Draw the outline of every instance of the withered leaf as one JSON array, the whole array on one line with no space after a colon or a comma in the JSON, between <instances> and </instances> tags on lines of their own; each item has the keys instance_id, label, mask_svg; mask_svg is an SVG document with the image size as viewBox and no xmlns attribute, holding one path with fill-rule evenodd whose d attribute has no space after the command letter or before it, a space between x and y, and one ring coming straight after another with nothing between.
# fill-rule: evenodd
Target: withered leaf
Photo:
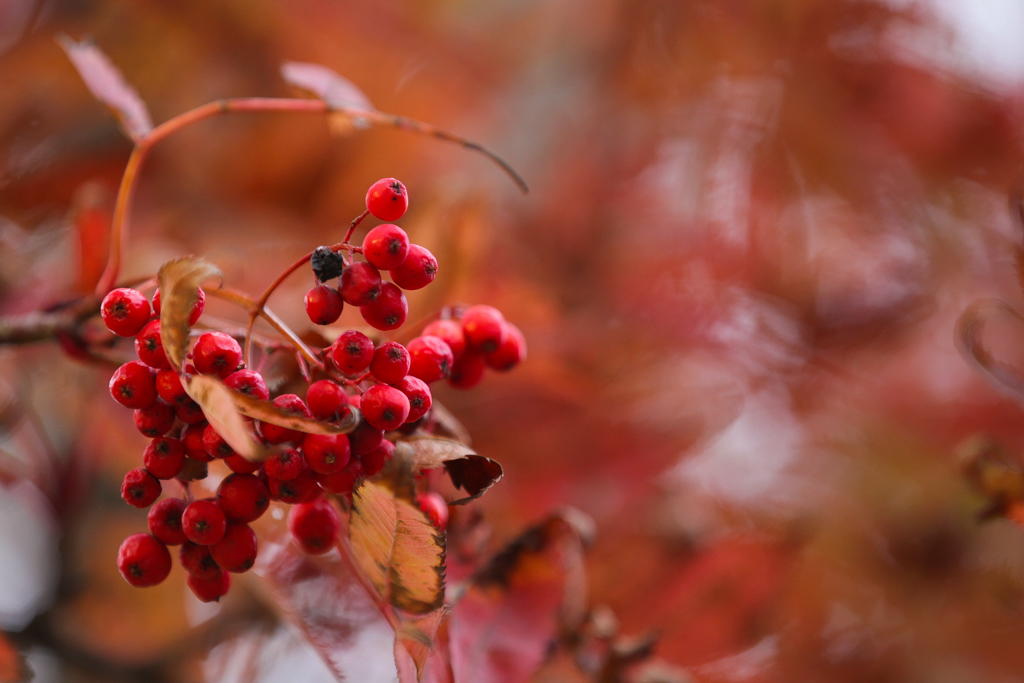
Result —
<instances>
[{"instance_id":1,"label":"withered leaf","mask_svg":"<svg viewBox=\"0 0 1024 683\"><path fill-rule=\"evenodd\" d=\"M212 280L218 280L218 287L221 274L216 266L200 258L186 257L165 262L158 271L158 278L161 294L161 340L168 359L174 368L180 370L186 356L190 326L188 320L194 305L198 299L198 290L199 286Z\"/></svg>"},{"instance_id":2,"label":"withered leaf","mask_svg":"<svg viewBox=\"0 0 1024 683\"><path fill-rule=\"evenodd\" d=\"M216 378L208 375L190 375L183 378L183 384L190 397L200 405L207 420L216 431L231 447L235 452L249 460L258 461L263 460L267 454L267 449L257 442L246 423L236 408L236 400L237 392L232 391Z\"/></svg>"},{"instance_id":3,"label":"withered leaf","mask_svg":"<svg viewBox=\"0 0 1024 683\"><path fill-rule=\"evenodd\" d=\"M314 419L292 414L285 411L271 402L254 398L238 392L231 392L236 408L241 414L254 419L284 427L305 433L318 434L336 434L352 432L359 425L360 413L354 408L337 424L322 422Z\"/></svg>"},{"instance_id":4,"label":"withered leaf","mask_svg":"<svg viewBox=\"0 0 1024 683\"><path fill-rule=\"evenodd\" d=\"M432 405L431 412L431 421L434 435L451 438L467 446L471 445L471 438L468 431L454 415L441 404L435 400Z\"/></svg>"},{"instance_id":5,"label":"withered leaf","mask_svg":"<svg viewBox=\"0 0 1024 683\"><path fill-rule=\"evenodd\" d=\"M57 39L94 97L113 110L119 120L121 127L132 140L137 142L154 127L147 107L133 87L128 84L119 70L115 67L101 50L89 42L77 42L66 36L61 36Z\"/></svg>"},{"instance_id":6,"label":"withered leaf","mask_svg":"<svg viewBox=\"0 0 1024 683\"><path fill-rule=\"evenodd\" d=\"M352 82L326 66L314 63L286 62L281 66L281 75L287 83L311 93L332 107L341 107L374 110L373 106L365 94ZM344 112L336 112L331 121L332 130L337 133L346 133L353 123L361 126L363 122L352 119Z\"/></svg>"},{"instance_id":7,"label":"withered leaf","mask_svg":"<svg viewBox=\"0 0 1024 683\"><path fill-rule=\"evenodd\" d=\"M503 471L499 463L479 455L467 446L456 440L423 434L416 434L402 440L399 445L403 444L410 449L414 470L419 471L444 466L454 486L467 492L467 497L452 501L451 504L464 504L481 496L503 476Z\"/></svg>"},{"instance_id":8,"label":"withered leaf","mask_svg":"<svg viewBox=\"0 0 1024 683\"><path fill-rule=\"evenodd\" d=\"M444 607L412 620L403 620L396 631L396 663L400 661L400 654L397 648L402 648L412 661L415 669L415 679L420 680L423 675L423 669L434 648L437 631L448 612ZM399 674L403 673L399 666Z\"/></svg>"},{"instance_id":9,"label":"withered leaf","mask_svg":"<svg viewBox=\"0 0 1024 683\"><path fill-rule=\"evenodd\" d=\"M957 339L963 355L972 362L999 388L1020 400L1024 400L1024 374L1016 368L995 358L985 346L982 340L986 323L1002 318L1024 327L1024 318L1008 304L1002 301L993 299L975 301L962 313L957 323Z\"/></svg>"},{"instance_id":10,"label":"withered leaf","mask_svg":"<svg viewBox=\"0 0 1024 683\"><path fill-rule=\"evenodd\" d=\"M445 540L416 504L411 462L397 452L380 477L372 481L366 481L354 492L349 528L351 545L356 559L362 570L384 599L396 608L412 614L424 614L440 607L444 599Z\"/></svg>"}]
</instances>

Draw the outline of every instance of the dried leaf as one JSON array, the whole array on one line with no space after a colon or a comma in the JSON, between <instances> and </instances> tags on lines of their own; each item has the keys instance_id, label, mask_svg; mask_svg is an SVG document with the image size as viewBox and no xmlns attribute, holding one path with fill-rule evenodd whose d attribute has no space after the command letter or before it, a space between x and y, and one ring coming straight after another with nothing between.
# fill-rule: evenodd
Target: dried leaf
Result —
<instances>
[{"instance_id":1,"label":"dried leaf","mask_svg":"<svg viewBox=\"0 0 1024 683\"><path fill-rule=\"evenodd\" d=\"M455 440L427 435L416 434L401 441L411 450L414 471L420 471L445 466L453 484L467 492L468 497L452 501L451 504L463 504L480 497L503 476L503 471L499 463L479 455L466 445Z\"/></svg>"},{"instance_id":2,"label":"dried leaf","mask_svg":"<svg viewBox=\"0 0 1024 683\"><path fill-rule=\"evenodd\" d=\"M431 412L431 420L434 434L444 437L449 437L467 446L471 446L471 438L468 431L450 411L437 401L435 400L432 405Z\"/></svg>"},{"instance_id":3,"label":"dried leaf","mask_svg":"<svg viewBox=\"0 0 1024 683\"><path fill-rule=\"evenodd\" d=\"M161 294L161 338L164 350L172 366L179 371L186 357L190 326L188 319L198 298L198 287L208 281L222 278L218 267L202 259L191 257L184 257L165 262L158 271L158 278Z\"/></svg>"},{"instance_id":4,"label":"dried leaf","mask_svg":"<svg viewBox=\"0 0 1024 683\"><path fill-rule=\"evenodd\" d=\"M396 632L396 662L398 666L400 675L403 674L402 658L398 648L401 648L409 658L414 668L414 680L421 680L425 665L434 648L437 631L448 612L444 607L414 620L403 620L399 628Z\"/></svg>"},{"instance_id":5,"label":"dried leaf","mask_svg":"<svg viewBox=\"0 0 1024 683\"><path fill-rule=\"evenodd\" d=\"M1024 375L1016 368L995 358L984 346L982 340L985 323L1000 317L1024 325L1024 318L1008 304L1000 300L989 299L973 302L960 317L957 324L957 338L963 355L977 366L999 388L1019 399L1024 399Z\"/></svg>"},{"instance_id":6,"label":"dried leaf","mask_svg":"<svg viewBox=\"0 0 1024 683\"><path fill-rule=\"evenodd\" d=\"M238 392L231 392L235 406L240 413L248 417L305 433L318 434L335 434L352 432L359 425L360 417L358 410L353 409L337 424L318 421L314 419L288 413L271 402L254 398Z\"/></svg>"},{"instance_id":7,"label":"dried leaf","mask_svg":"<svg viewBox=\"0 0 1024 683\"><path fill-rule=\"evenodd\" d=\"M139 141L154 127L146 105L141 99L135 89L126 82L122 74L96 46L88 42L77 42L66 36L60 36L58 40L88 88L97 99L113 110L126 134L134 141Z\"/></svg>"},{"instance_id":8,"label":"dried leaf","mask_svg":"<svg viewBox=\"0 0 1024 683\"><path fill-rule=\"evenodd\" d=\"M480 683L522 683L528 680L543 661L549 645L562 628L573 628L582 619L585 584L583 565L583 548L592 533L592 522L580 512L567 508L556 513L523 534L492 559L490 563L475 575L455 606L449 624L451 659L455 679Z\"/></svg>"},{"instance_id":9,"label":"dried leaf","mask_svg":"<svg viewBox=\"0 0 1024 683\"><path fill-rule=\"evenodd\" d=\"M332 107L351 107L370 110L375 109L367 97L355 84L326 66L313 63L285 62L281 67L281 75L287 83L312 93Z\"/></svg>"},{"instance_id":10,"label":"dried leaf","mask_svg":"<svg viewBox=\"0 0 1024 683\"><path fill-rule=\"evenodd\" d=\"M349 528L351 544L357 561L363 571L385 600L398 609L414 614L424 614L441 607L444 597L445 540L416 504L410 460L397 453L378 479L364 482L353 494L352 509Z\"/></svg>"},{"instance_id":11,"label":"dried leaf","mask_svg":"<svg viewBox=\"0 0 1024 683\"><path fill-rule=\"evenodd\" d=\"M268 455L267 449L257 442L236 407L237 392L233 392L217 379L207 375L190 375L183 384L189 396L200 405L206 418L216 431L231 447L235 452L252 461L261 461Z\"/></svg>"}]
</instances>

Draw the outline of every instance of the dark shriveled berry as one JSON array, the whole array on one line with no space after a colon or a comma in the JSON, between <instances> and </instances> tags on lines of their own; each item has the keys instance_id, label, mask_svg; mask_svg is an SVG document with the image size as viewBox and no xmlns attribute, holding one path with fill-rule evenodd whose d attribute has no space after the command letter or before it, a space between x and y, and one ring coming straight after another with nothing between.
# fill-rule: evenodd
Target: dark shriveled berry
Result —
<instances>
[{"instance_id":1,"label":"dark shriveled berry","mask_svg":"<svg viewBox=\"0 0 1024 683\"><path fill-rule=\"evenodd\" d=\"M344 261L342 255L333 251L327 246L321 246L314 250L310 260L311 265L315 276L319 282L324 282L340 276L344 268Z\"/></svg>"}]
</instances>

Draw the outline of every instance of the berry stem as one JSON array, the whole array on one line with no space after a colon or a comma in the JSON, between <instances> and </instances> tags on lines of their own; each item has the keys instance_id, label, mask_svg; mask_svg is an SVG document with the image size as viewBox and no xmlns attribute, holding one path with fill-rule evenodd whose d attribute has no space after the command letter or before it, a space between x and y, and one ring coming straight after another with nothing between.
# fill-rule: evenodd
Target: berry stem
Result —
<instances>
[{"instance_id":1,"label":"berry stem","mask_svg":"<svg viewBox=\"0 0 1024 683\"><path fill-rule=\"evenodd\" d=\"M344 244L348 244L350 239L356 228L369 214L369 210L366 210L353 220L341 243Z\"/></svg>"}]
</instances>

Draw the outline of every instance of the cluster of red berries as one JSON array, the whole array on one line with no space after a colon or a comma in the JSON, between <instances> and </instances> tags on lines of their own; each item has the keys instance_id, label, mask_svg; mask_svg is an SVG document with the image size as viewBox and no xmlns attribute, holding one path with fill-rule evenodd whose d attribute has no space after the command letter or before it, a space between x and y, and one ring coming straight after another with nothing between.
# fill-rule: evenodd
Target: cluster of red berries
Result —
<instances>
[{"instance_id":1,"label":"cluster of red berries","mask_svg":"<svg viewBox=\"0 0 1024 683\"><path fill-rule=\"evenodd\" d=\"M138 508L149 508L149 532L132 535L122 543L117 560L122 575L130 584L141 587L159 584L172 568L168 546L180 545L179 557L192 592L202 601L217 600L229 590L231 573L246 572L257 557L257 537L249 525L266 512L272 499L293 505L288 514L288 528L295 542L307 553L322 554L334 547L340 530L340 514L324 493L349 496L359 479L378 475L392 456L395 445L384 434L394 431L412 432L426 417L433 404L429 384L444 379L463 389L478 382L486 366L507 371L526 356L523 335L494 308L478 305L463 311L460 320L446 319L432 323L406 347L390 340L376 347L366 335L349 329L320 354L326 364L346 378L341 382L323 378L308 385L305 400L294 394L277 395L271 402L284 412L338 424L356 406L363 416L357 428L348 434L308 434L265 422L252 421L253 436L265 444L279 447L261 464L240 456L212 426L166 358L161 337L159 289L151 302L135 289L115 289L102 300L101 317L111 333L134 338L139 360L126 363L115 371L108 385L113 399L133 411L137 429L152 440L143 455L143 466L127 472L120 490L125 501ZM394 280L407 289L422 287L433 279L437 263L426 250L411 244L398 226L384 225L371 230L361 252L372 262L343 264L340 296L347 302L359 301L365 319L380 330L396 329L406 318L405 296L393 283L381 282L378 267L389 269ZM197 373L219 377L227 387L255 399L270 400L270 393L260 372L245 367L240 342L223 332L211 331L197 336L183 371L185 379ZM214 498L197 500L173 498L160 499L163 481L176 479L183 483L207 477L208 463L220 459L232 473L222 480ZM394 220L407 209L406 188L394 179L376 182L367 195L367 211L380 218ZM441 531L447 522L447 507L442 497L430 491L419 496L421 508ZM318 249L312 260L317 277L331 270L331 258ZM193 326L202 314L206 297L201 289L188 323ZM306 296L307 311L318 297Z\"/></svg>"}]
</instances>

